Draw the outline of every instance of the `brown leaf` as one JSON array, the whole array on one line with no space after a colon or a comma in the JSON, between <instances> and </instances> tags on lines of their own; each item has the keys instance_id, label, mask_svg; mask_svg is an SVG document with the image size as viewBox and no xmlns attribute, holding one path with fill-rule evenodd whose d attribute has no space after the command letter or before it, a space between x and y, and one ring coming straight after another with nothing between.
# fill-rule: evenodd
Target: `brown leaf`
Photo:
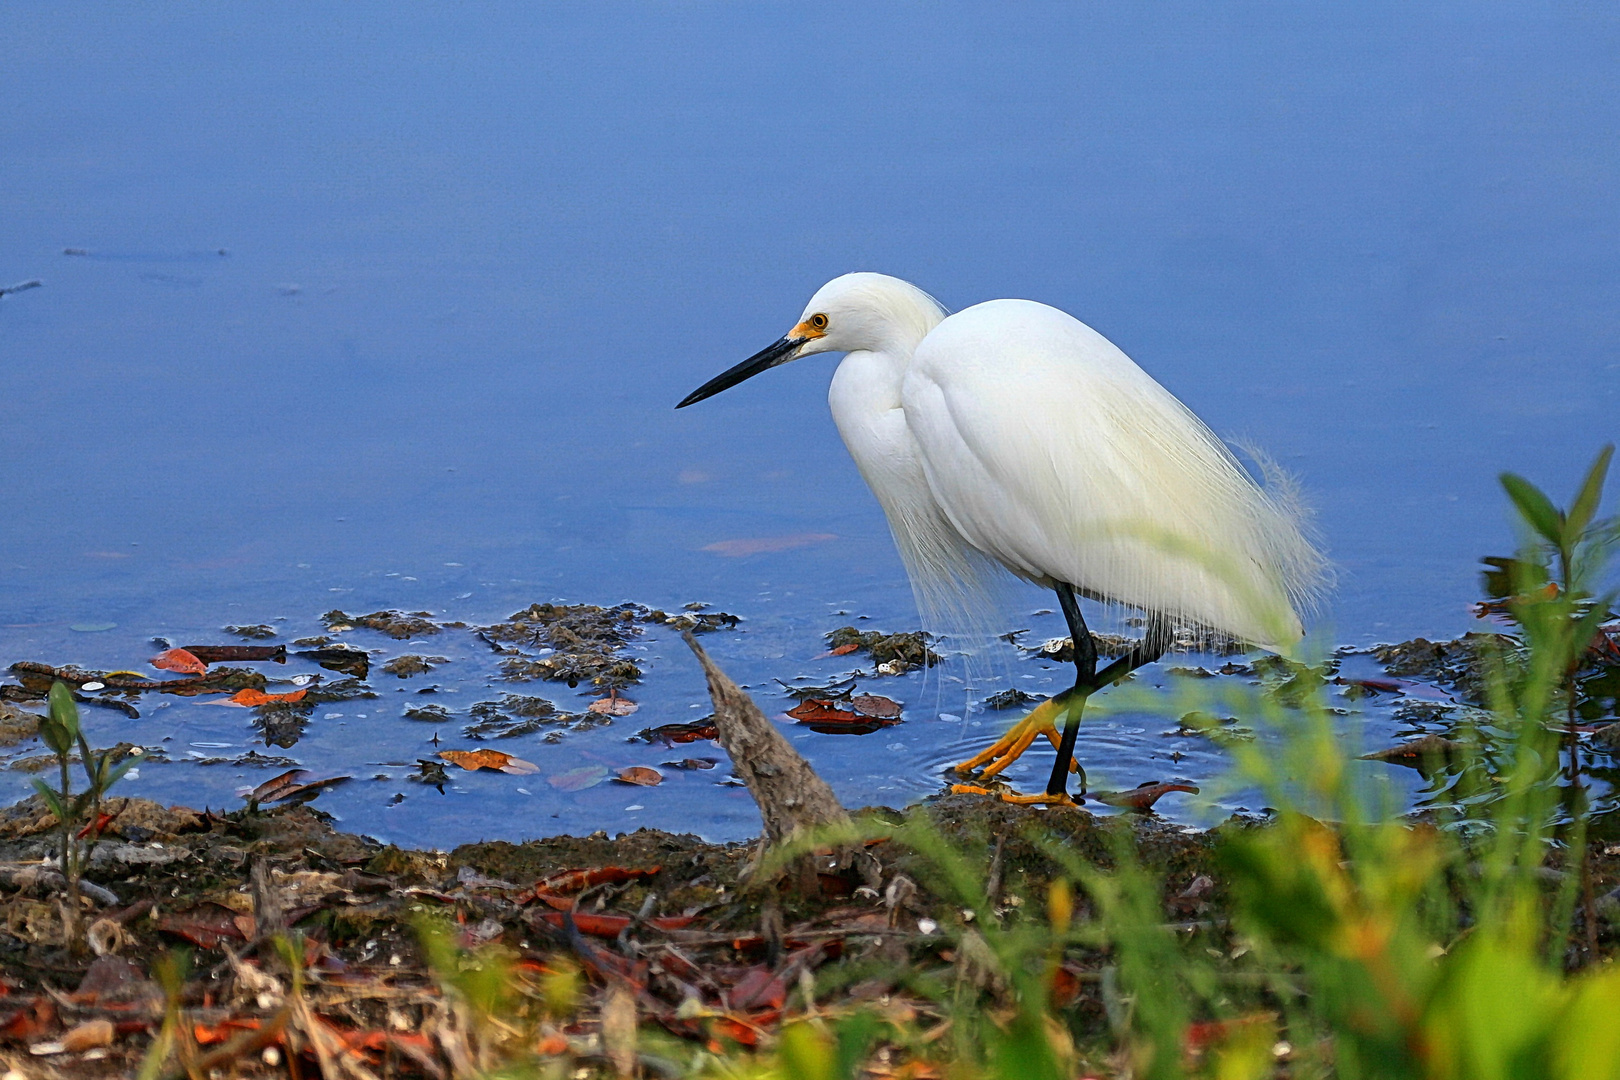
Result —
<instances>
[{"instance_id":1,"label":"brown leaf","mask_svg":"<svg viewBox=\"0 0 1620 1080\"><path fill-rule=\"evenodd\" d=\"M833 656L843 656L858 651L861 647L860 642L851 642L831 649L826 655Z\"/></svg>"},{"instance_id":2,"label":"brown leaf","mask_svg":"<svg viewBox=\"0 0 1620 1080\"><path fill-rule=\"evenodd\" d=\"M711 770L719 763L717 759L709 758L688 758L677 761L672 761L661 763L666 767L687 770Z\"/></svg>"},{"instance_id":3,"label":"brown leaf","mask_svg":"<svg viewBox=\"0 0 1620 1080\"><path fill-rule=\"evenodd\" d=\"M349 775L332 776L313 780L308 779L312 775L308 770L296 769L279 775L259 785L248 797L252 801L258 803L280 802L310 793L317 793L329 786L351 779Z\"/></svg>"},{"instance_id":4,"label":"brown leaf","mask_svg":"<svg viewBox=\"0 0 1620 1080\"><path fill-rule=\"evenodd\" d=\"M653 768L642 766L633 766L621 770L615 779L623 783L641 786L657 786L663 782L663 775Z\"/></svg>"},{"instance_id":5,"label":"brown leaf","mask_svg":"<svg viewBox=\"0 0 1620 1080\"><path fill-rule=\"evenodd\" d=\"M539 766L501 751L489 749L470 751L447 750L439 752L437 756L470 771L481 769L489 769L515 775L526 775L538 772Z\"/></svg>"},{"instance_id":6,"label":"brown leaf","mask_svg":"<svg viewBox=\"0 0 1620 1080\"><path fill-rule=\"evenodd\" d=\"M1136 788L1121 792L1093 792L1090 796L1105 804L1140 810L1150 810L1159 798L1170 792L1183 792L1196 794L1200 791L1196 786L1178 783L1164 783L1146 782Z\"/></svg>"},{"instance_id":7,"label":"brown leaf","mask_svg":"<svg viewBox=\"0 0 1620 1080\"><path fill-rule=\"evenodd\" d=\"M248 939L236 921L237 913L219 904L206 902L186 911L166 913L158 920L157 929L182 938L203 948L214 948L222 941L244 941Z\"/></svg>"},{"instance_id":8,"label":"brown leaf","mask_svg":"<svg viewBox=\"0 0 1620 1080\"><path fill-rule=\"evenodd\" d=\"M746 1011L763 1008L779 1009L786 1000L787 990L783 980L764 965L757 965L746 970L727 996L731 1009Z\"/></svg>"},{"instance_id":9,"label":"brown leaf","mask_svg":"<svg viewBox=\"0 0 1620 1080\"><path fill-rule=\"evenodd\" d=\"M636 712L639 707L637 703L625 698L614 695L610 695L592 702L588 706L588 711L601 715L616 716L626 716Z\"/></svg>"},{"instance_id":10,"label":"brown leaf","mask_svg":"<svg viewBox=\"0 0 1620 1080\"><path fill-rule=\"evenodd\" d=\"M600 884L625 882L654 876L661 871L661 865L647 869L635 869L612 866L564 871L547 876L537 882L534 887L537 893L560 894L575 892Z\"/></svg>"},{"instance_id":11,"label":"brown leaf","mask_svg":"<svg viewBox=\"0 0 1620 1080\"><path fill-rule=\"evenodd\" d=\"M149 662L156 668L187 674L204 674L207 670L206 664L185 648L172 648L154 657Z\"/></svg>"},{"instance_id":12,"label":"brown leaf","mask_svg":"<svg viewBox=\"0 0 1620 1080\"><path fill-rule=\"evenodd\" d=\"M857 723L860 719L855 712L839 708L829 700L807 698L794 708L786 711L786 715L802 723Z\"/></svg>"},{"instance_id":13,"label":"brown leaf","mask_svg":"<svg viewBox=\"0 0 1620 1080\"><path fill-rule=\"evenodd\" d=\"M1464 749L1464 743L1444 738L1436 734L1429 734L1420 738L1364 755L1363 760L1381 761L1413 767L1422 770L1428 768L1431 763L1443 760Z\"/></svg>"},{"instance_id":14,"label":"brown leaf","mask_svg":"<svg viewBox=\"0 0 1620 1080\"><path fill-rule=\"evenodd\" d=\"M837 707L831 700L808 698L785 714L815 731L826 734L868 734L899 722L898 716L890 717L873 717ZM872 695L862 695L877 701L889 701Z\"/></svg>"},{"instance_id":15,"label":"brown leaf","mask_svg":"<svg viewBox=\"0 0 1620 1080\"><path fill-rule=\"evenodd\" d=\"M717 728L712 720L669 724L641 731L640 737L649 742L660 741L668 745L688 743L701 740L714 740L718 738Z\"/></svg>"},{"instance_id":16,"label":"brown leaf","mask_svg":"<svg viewBox=\"0 0 1620 1080\"><path fill-rule=\"evenodd\" d=\"M65 1052L79 1053L95 1048L109 1046L113 1041L115 1030L113 1023L106 1019L93 1019L79 1024L64 1034L60 1040Z\"/></svg>"},{"instance_id":17,"label":"brown leaf","mask_svg":"<svg viewBox=\"0 0 1620 1080\"><path fill-rule=\"evenodd\" d=\"M863 694L854 696L851 700L851 704L857 712L864 716L877 719L889 719L899 717L902 711L901 704L883 696Z\"/></svg>"}]
</instances>

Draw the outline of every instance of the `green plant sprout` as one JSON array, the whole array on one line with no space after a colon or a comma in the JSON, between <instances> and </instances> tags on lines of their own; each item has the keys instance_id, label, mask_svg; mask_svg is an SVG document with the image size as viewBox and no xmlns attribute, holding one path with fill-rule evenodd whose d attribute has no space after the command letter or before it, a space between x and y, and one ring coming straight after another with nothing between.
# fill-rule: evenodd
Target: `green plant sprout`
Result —
<instances>
[{"instance_id":1,"label":"green plant sprout","mask_svg":"<svg viewBox=\"0 0 1620 1080\"><path fill-rule=\"evenodd\" d=\"M57 758L61 785L56 790L37 778L32 783L62 828L61 867L67 886L62 910L65 936L70 951L82 954L85 945L81 908L81 878L100 836L102 808L107 791L140 759L132 756L118 763L112 750L99 752L92 750L82 728L77 707L68 685L56 680L48 695L48 713L40 719L40 737ZM76 745L87 780L87 790L75 795L72 789L71 760Z\"/></svg>"}]
</instances>

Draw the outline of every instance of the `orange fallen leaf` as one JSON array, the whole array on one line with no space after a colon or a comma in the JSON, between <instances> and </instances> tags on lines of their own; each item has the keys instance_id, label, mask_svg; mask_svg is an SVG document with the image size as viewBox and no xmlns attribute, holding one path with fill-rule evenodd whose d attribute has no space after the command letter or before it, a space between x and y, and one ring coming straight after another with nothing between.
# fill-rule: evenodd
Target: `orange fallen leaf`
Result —
<instances>
[{"instance_id":1,"label":"orange fallen leaf","mask_svg":"<svg viewBox=\"0 0 1620 1080\"><path fill-rule=\"evenodd\" d=\"M269 694L255 688L244 688L231 696L228 700L230 704L246 707L254 707L270 704L293 703L301 700L309 693L307 688L283 694Z\"/></svg>"},{"instance_id":2,"label":"orange fallen leaf","mask_svg":"<svg viewBox=\"0 0 1620 1080\"><path fill-rule=\"evenodd\" d=\"M592 702L588 706L588 711L601 715L614 716L626 716L636 712L639 707L637 703L625 698L614 695L610 695Z\"/></svg>"},{"instance_id":3,"label":"orange fallen leaf","mask_svg":"<svg viewBox=\"0 0 1620 1080\"><path fill-rule=\"evenodd\" d=\"M641 786L655 786L662 783L663 775L655 769L642 766L633 766L621 770L616 778L619 782Z\"/></svg>"},{"instance_id":4,"label":"orange fallen leaf","mask_svg":"<svg viewBox=\"0 0 1620 1080\"><path fill-rule=\"evenodd\" d=\"M831 649L827 655L834 656L843 656L858 651L862 646L858 643L853 642Z\"/></svg>"},{"instance_id":5,"label":"orange fallen leaf","mask_svg":"<svg viewBox=\"0 0 1620 1080\"><path fill-rule=\"evenodd\" d=\"M539 766L501 751L489 749L471 751L446 750L438 753L439 757L470 771L489 769L515 775L525 775L538 772Z\"/></svg>"},{"instance_id":6,"label":"orange fallen leaf","mask_svg":"<svg viewBox=\"0 0 1620 1080\"><path fill-rule=\"evenodd\" d=\"M183 648L172 648L152 658L150 662L153 667L185 674L204 674L207 670L207 665L191 652Z\"/></svg>"}]
</instances>

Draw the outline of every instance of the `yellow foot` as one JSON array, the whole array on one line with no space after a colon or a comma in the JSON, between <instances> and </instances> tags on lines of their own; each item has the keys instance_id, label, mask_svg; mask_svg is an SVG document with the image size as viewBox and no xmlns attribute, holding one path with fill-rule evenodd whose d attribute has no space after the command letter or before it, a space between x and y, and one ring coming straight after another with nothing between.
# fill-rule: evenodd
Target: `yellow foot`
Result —
<instances>
[{"instance_id":1,"label":"yellow foot","mask_svg":"<svg viewBox=\"0 0 1620 1080\"><path fill-rule=\"evenodd\" d=\"M1049 806L1080 806L1077 802L1067 795L1048 795L1044 791L1038 795L1020 795L1012 790L979 787L975 784L952 784L951 790L952 795L994 795L1005 803L1011 803L1015 806L1036 806L1042 803Z\"/></svg>"},{"instance_id":2,"label":"yellow foot","mask_svg":"<svg viewBox=\"0 0 1620 1080\"><path fill-rule=\"evenodd\" d=\"M1002 792L1000 798L1005 802L1016 805L1078 806L1077 802L1067 794L1056 794L1043 793L1032 795L1021 795L1011 792Z\"/></svg>"},{"instance_id":3,"label":"yellow foot","mask_svg":"<svg viewBox=\"0 0 1620 1080\"><path fill-rule=\"evenodd\" d=\"M997 742L967 761L955 766L956 773L965 775L980 767L985 766L980 778L986 779L994 777L1016 761L1040 735L1045 735L1056 750L1059 746L1060 736L1054 721L1064 708L1056 699L1048 699L1011 727ZM1078 771L1078 764L1071 760L1071 771Z\"/></svg>"},{"instance_id":4,"label":"yellow foot","mask_svg":"<svg viewBox=\"0 0 1620 1080\"><path fill-rule=\"evenodd\" d=\"M972 784L953 784L949 789L952 794L976 794L996 797L1007 803L1017 805L1036 805L1075 806L1080 805L1069 795L1052 795L1044 793L1033 795L1021 795L1010 790L1002 789L998 790Z\"/></svg>"}]
</instances>

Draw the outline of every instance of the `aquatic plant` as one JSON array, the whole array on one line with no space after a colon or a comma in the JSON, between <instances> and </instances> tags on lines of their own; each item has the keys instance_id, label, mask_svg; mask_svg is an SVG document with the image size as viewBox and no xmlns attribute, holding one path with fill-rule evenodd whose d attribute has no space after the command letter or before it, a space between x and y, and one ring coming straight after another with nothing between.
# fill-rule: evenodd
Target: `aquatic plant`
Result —
<instances>
[{"instance_id":1,"label":"aquatic plant","mask_svg":"<svg viewBox=\"0 0 1620 1080\"><path fill-rule=\"evenodd\" d=\"M61 827L61 870L66 883L66 895L61 904L65 938L71 951L78 953L85 947L81 910L81 883L83 871L104 827L102 807L107 791L140 759L131 756L117 762L114 751L92 751L81 725L78 710L70 689L64 682L54 681L48 695L48 713L40 719L40 737L58 759L60 786L54 789L37 778L32 783ZM76 747L87 779L87 790L74 795L70 764Z\"/></svg>"}]
</instances>

